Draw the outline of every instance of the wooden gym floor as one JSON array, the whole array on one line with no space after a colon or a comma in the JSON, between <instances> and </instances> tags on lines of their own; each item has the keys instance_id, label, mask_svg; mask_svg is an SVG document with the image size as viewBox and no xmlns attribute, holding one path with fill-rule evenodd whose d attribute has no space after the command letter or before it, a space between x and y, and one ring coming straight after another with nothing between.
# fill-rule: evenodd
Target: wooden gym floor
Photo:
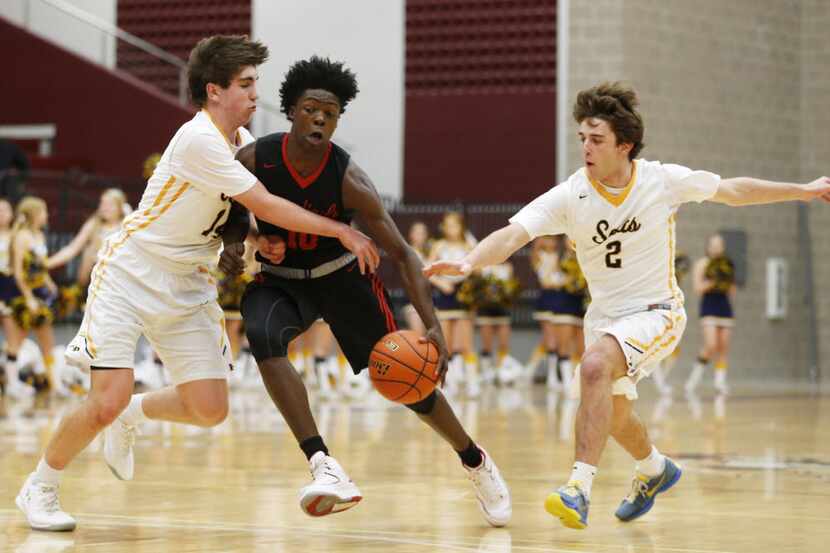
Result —
<instances>
[{"instance_id":1,"label":"wooden gym floor","mask_svg":"<svg viewBox=\"0 0 830 553\"><path fill-rule=\"evenodd\" d=\"M539 388L486 389L478 402L459 398L453 402L467 428L494 457L511 487L514 505L513 521L504 529L491 529L480 516L470 483L453 451L406 410L373 396L360 402L313 400L318 424L331 450L365 494L363 502L350 511L321 519L306 518L297 505L296 492L309 479L305 460L279 415L261 388L232 390L232 414L222 426L208 430L169 424L147 424L137 442L135 481L118 482L105 467L97 440L67 471L61 494L63 508L78 518L77 531L61 534L32 532L13 503L20 484L36 463L52 428L71 401L54 399L41 405L5 398L0 415L0 551L22 553L83 552L373 552L599 552L620 553L821 552L830 547L830 396L811 394L805 389L737 390L727 399L704 394L697 402L681 398L659 401L645 382L638 407L660 449L681 462L685 475L674 489L659 498L653 510L639 521L622 525L612 513L629 488L633 464L619 446L609 442L594 488L588 530L567 530L542 509L543 498L568 478L573 446L566 401Z\"/></svg>"}]
</instances>

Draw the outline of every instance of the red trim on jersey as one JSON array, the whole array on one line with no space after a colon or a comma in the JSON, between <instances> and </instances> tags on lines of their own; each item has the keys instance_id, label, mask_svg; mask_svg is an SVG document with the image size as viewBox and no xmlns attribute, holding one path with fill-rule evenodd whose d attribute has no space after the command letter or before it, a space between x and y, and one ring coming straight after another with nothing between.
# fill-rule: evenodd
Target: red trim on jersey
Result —
<instances>
[{"instance_id":1,"label":"red trim on jersey","mask_svg":"<svg viewBox=\"0 0 830 553\"><path fill-rule=\"evenodd\" d=\"M281 146L283 161L289 172L297 184L303 189L307 188L309 186L318 178L325 168L329 159L332 148L332 143L329 142L328 147L321 164L313 173L306 177L302 177L290 163L287 153L287 143L289 135L287 132L283 137Z\"/></svg>"},{"instance_id":2,"label":"red trim on jersey","mask_svg":"<svg viewBox=\"0 0 830 553\"><path fill-rule=\"evenodd\" d=\"M372 274L370 278L372 282L372 286L378 300L380 308L386 319L386 324L388 332L394 332L398 330L394 317L386 299L382 282L380 280L376 275Z\"/></svg>"}]
</instances>

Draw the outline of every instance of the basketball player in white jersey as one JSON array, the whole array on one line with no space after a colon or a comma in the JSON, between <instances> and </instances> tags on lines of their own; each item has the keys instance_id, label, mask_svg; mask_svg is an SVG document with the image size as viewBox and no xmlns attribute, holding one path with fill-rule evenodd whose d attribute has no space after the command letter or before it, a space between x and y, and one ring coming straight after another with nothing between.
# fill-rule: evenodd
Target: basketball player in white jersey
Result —
<instances>
[{"instance_id":1,"label":"basketball player in white jersey","mask_svg":"<svg viewBox=\"0 0 830 553\"><path fill-rule=\"evenodd\" d=\"M491 234L460 261L438 261L425 268L425 275L461 275L502 262L536 236L566 233L576 244L577 257L586 277L592 299L585 321L586 350L580 367L581 402L577 416L575 461L569 482L547 497L544 508L568 527L581 529L586 527L593 478L609 434L638 461L632 491L622 502L615 515L622 521L630 521L648 512L657 494L670 488L681 476L681 469L653 446L641 421L632 409L637 381L650 373L650 367L671 353L679 341L686 323L683 298L674 275L675 215L680 204L707 200L734 206L820 198L830 202L830 179L823 177L807 184L778 183L745 177L724 179L713 173L638 159L644 132L635 91L619 83L605 83L579 93L573 113L579 128L584 167L518 212L505 227Z\"/></svg>"},{"instance_id":2,"label":"basketball player in white jersey","mask_svg":"<svg viewBox=\"0 0 830 553\"><path fill-rule=\"evenodd\" d=\"M35 471L28 477L16 500L34 530L72 530L76 521L60 508L57 491L64 468L106 427L105 458L114 475L126 481L133 477L132 445L137 425L150 418L212 427L225 419L228 409L227 375L232 362L222 311L216 302L217 288L208 267L216 261L233 200L246 207L259 218L290 230L338 238L358 258L361 272L374 271L380 259L372 241L346 225L312 213L272 194L234 158L238 149L254 140L245 128L257 107L256 68L267 59L267 47L244 36L215 36L200 41L189 56L188 71L190 94L200 111L175 134L152 175L137 210L125 219L119 232L107 239L91 278L86 312L79 333L67 348L67 360L92 368L92 387L87 399L62 419ZM134 383L132 368L137 340L144 333L172 375L173 387L131 397Z\"/></svg>"}]
</instances>

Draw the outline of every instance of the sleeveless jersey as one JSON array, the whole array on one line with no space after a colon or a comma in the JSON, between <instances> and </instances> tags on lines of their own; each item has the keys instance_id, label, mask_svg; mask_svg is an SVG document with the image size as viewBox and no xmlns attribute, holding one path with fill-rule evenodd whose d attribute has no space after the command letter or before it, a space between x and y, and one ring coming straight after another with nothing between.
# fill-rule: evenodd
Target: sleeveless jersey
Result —
<instances>
[{"instance_id":1,"label":"sleeveless jersey","mask_svg":"<svg viewBox=\"0 0 830 553\"><path fill-rule=\"evenodd\" d=\"M288 161L287 152L288 133L273 133L257 140L255 155L255 175L271 194L281 197L317 214L348 224L352 218L352 213L344 208L342 196L342 184L350 159L349 154L337 145L329 142L329 148L319 168L309 176L303 178ZM335 259L348 252L337 238L290 231L258 219L257 225L261 235L278 235L284 240L286 247L285 259L279 266L300 269L311 269ZM268 262L257 253L257 260L263 263Z\"/></svg>"}]
</instances>

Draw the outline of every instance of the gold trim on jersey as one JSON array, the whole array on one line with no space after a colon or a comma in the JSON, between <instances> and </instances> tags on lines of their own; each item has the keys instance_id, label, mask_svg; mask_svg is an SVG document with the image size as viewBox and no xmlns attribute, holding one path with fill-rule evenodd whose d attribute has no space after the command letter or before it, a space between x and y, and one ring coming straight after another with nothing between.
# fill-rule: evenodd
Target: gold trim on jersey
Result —
<instances>
[{"instance_id":1,"label":"gold trim on jersey","mask_svg":"<svg viewBox=\"0 0 830 553\"><path fill-rule=\"evenodd\" d=\"M682 306L681 295L677 284L675 263L676 233L675 234L676 224L675 214L671 214L668 220L669 244L669 255L668 259L669 267L669 289L672 295L672 298Z\"/></svg>"},{"instance_id":2,"label":"gold trim on jersey","mask_svg":"<svg viewBox=\"0 0 830 553\"><path fill-rule=\"evenodd\" d=\"M230 147L231 153L235 155L235 149L239 146L235 146L215 122L210 114L207 110L203 108L202 110L207 116L210 121L223 138L228 146ZM235 137L235 141L238 145L241 141L241 136L239 130L237 129Z\"/></svg>"},{"instance_id":3,"label":"gold trim on jersey","mask_svg":"<svg viewBox=\"0 0 830 553\"><path fill-rule=\"evenodd\" d=\"M649 359L659 352L669 347L680 338L676 335L671 333L675 326L675 324L679 324L682 318L679 314L672 313L669 323L664 331L655 341L663 338L669 335L667 339L651 352L641 358L640 362L640 366L644 365Z\"/></svg>"},{"instance_id":4,"label":"gold trim on jersey","mask_svg":"<svg viewBox=\"0 0 830 553\"><path fill-rule=\"evenodd\" d=\"M98 292L103 282L105 266L116 250L121 247L132 234L147 227L167 211L190 186L190 182L184 182L176 191L167 203L161 207L155 215L151 215L154 209L160 206L165 197L176 181L175 176L171 176L162 188L151 206L143 211L139 216L136 212L125 220L123 228L123 235L118 242L113 241L97 265L92 276L94 281L90 289L89 298L86 308L88 314L83 334L86 338L89 351L93 358L97 355L95 346L92 340L90 331L92 315L91 309Z\"/></svg>"},{"instance_id":5,"label":"gold trim on jersey","mask_svg":"<svg viewBox=\"0 0 830 553\"><path fill-rule=\"evenodd\" d=\"M629 181L619 195L613 195L606 190L604 185L590 177L589 173L585 170L586 175L589 181L596 191L611 204L616 207L620 206L624 202L631 191L636 181L637 171L636 159L632 163L632 173Z\"/></svg>"}]
</instances>

